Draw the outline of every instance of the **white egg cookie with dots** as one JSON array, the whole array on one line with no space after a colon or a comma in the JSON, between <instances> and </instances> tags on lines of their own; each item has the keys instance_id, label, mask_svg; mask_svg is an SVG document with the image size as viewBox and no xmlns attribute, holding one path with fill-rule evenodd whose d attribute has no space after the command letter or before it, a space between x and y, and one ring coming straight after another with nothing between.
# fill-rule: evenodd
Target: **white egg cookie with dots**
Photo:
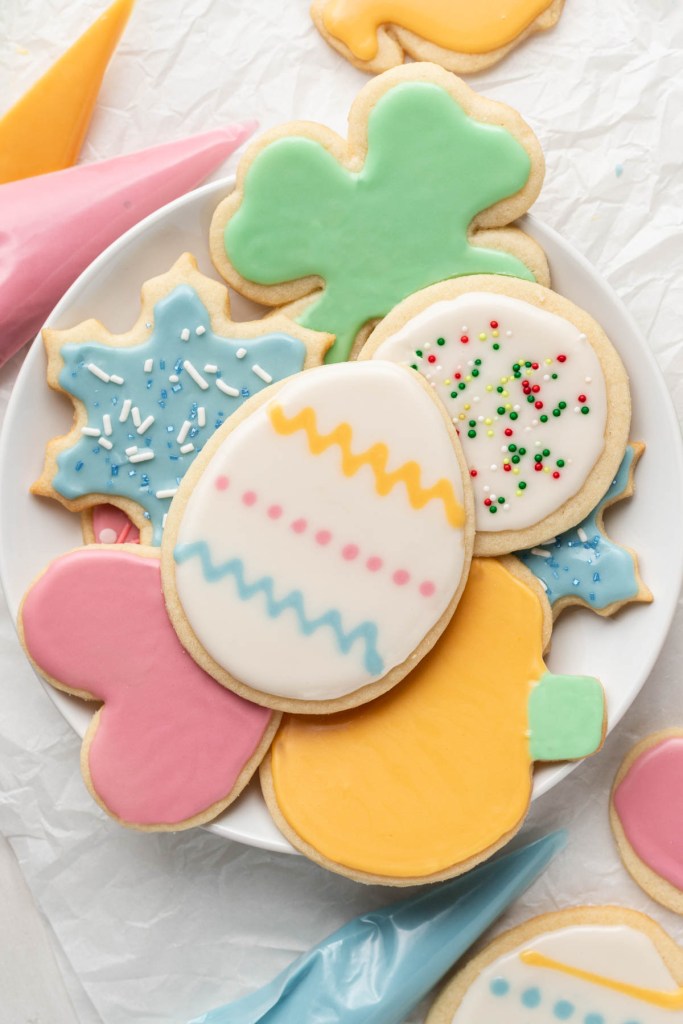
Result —
<instances>
[{"instance_id":1,"label":"white egg cookie with dots","mask_svg":"<svg viewBox=\"0 0 683 1024\"><path fill-rule=\"evenodd\" d=\"M473 544L474 516L469 477L457 435L430 388L419 377L389 363L351 362L308 370L250 400L212 438L186 475L172 504L162 548L164 586L171 619L185 648L206 671L238 694L266 706L303 713L326 713L366 703L399 682L431 648L452 616L468 575Z\"/></svg>"},{"instance_id":2,"label":"white egg cookie with dots","mask_svg":"<svg viewBox=\"0 0 683 1024\"><path fill-rule=\"evenodd\" d=\"M581 521L602 497L618 470L627 443L631 409L628 378L620 358L604 332L589 315L564 298L537 284L499 277L477 276L444 282L415 294L395 308L374 330L358 358L394 362L420 374L432 388L459 433L474 490L476 531L475 554L500 555L545 541Z\"/></svg>"}]
</instances>

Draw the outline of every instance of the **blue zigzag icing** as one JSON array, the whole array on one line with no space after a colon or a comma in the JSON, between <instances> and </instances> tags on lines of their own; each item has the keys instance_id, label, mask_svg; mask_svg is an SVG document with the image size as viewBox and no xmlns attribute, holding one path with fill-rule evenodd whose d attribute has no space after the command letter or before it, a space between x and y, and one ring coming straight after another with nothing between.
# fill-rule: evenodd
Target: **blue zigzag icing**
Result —
<instances>
[{"instance_id":1,"label":"blue zigzag icing","mask_svg":"<svg viewBox=\"0 0 683 1024\"><path fill-rule=\"evenodd\" d=\"M265 596L267 614L273 619L277 618L290 608L296 613L302 634L308 636L327 625L335 634L340 651L347 655L357 641L362 641L365 647L364 666L371 675L377 676L382 674L384 669L383 661L377 650L377 624L366 620L350 632L344 632L340 611L333 609L315 619L308 619L304 607L303 594L298 590L292 591L279 601L274 594L274 580L270 577L263 577L252 583L247 583L244 574L244 563L238 558L231 559L218 565L214 565L208 545L204 540L176 546L174 556L176 563L182 564L194 558L200 559L203 575L207 582L213 583L229 577L234 578L239 598L246 602L261 593Z\"/></svg>"}]
</instances>

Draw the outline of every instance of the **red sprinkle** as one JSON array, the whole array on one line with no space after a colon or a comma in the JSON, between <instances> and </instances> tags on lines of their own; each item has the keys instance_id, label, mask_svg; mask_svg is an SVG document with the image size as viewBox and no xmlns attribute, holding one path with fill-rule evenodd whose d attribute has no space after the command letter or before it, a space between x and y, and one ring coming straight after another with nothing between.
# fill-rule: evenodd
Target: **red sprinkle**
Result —
<instances>
[{"instance_id":1,"label":"red sprinkle","mask_svg":"<svg viewBox=\"0 0 683 1024\"><path fill-rule=\"evenodd\" d=\"M476 469L471 469L470 471L470 475L471 477L475 477L478 475Z\"/></svg>"},{"instance_id":2,"label":"red sprinkle","mask_svg":"<svg viewBox=\"0 0 683 1024\"><path fill-rule=\"evenodd\" d=\"M469 339L470 338L466 335L464 335L460 337L461 343L465 344L468 343Z\"/></svg>"},{"instance_id":3,"label":"red sprinkle","mask_svg":"<svg viewBox=\"0 0 683 1024\"><path fill-rule=\"evenodd\" d=\"M487 498L484 501L484 505L488 507L488 505L489 507L492 503L491 499Z\"/></svg>"},{"instance_id":4,"label":"red sprinkle","mask_svg":"<svg viewBox=\"0 0 683 1024\"><path fill-rule=\"evenodd\" d=\"M506 463L503 465L504 471L508 472L511 471L511 464L507 463Z\"/></svg>"},{"instance_id":5,"label":"red sprinkle","mask_svg":"<svg viewBox=\"0 0 683 1024\"><path fill-rule=\"evenodd\" d=\"M490 320L490 327L493 329L497 329L499 325L497 321L496 320L492 320L491 322Z\"/></svg>"},{"instance_id":6,"label":"red sprinkle","mask_svg":"<svg viewBox=\"0 0 683 1024\"><path fill-rule=\"evenodd\" d=\"M541 463L534 463L534 468L536 472L539 472L543 470L543 464Z\"/></svg>"},{"instance_id":7,"label":"red sprinkle","mask_svg":"<svg viewBox=\"0 0 683 1024\"><path fill-rule=\"evenodd\" d=\"M586 402L587 399L585 394L580 394L578 397L578 401L584 403L582 402Z\"/></svg>"},{"instance_id":8,"label":"red sprinkle","mask_svg":"<svg viewBox=\"0 0 683 1024\"><path fill-rule=\"evenodd\" d=\"M459 380L460 378L461 380L461 374L460 372L456 372L454 375L455 379Z\"/></svg>"},{"instance_id":9,"label":"red sprinkle","mask_svg":"<svg viewBox=\"0 0 683 1024\"><path fill-rule=\"evenodd\" d=\"M504 432L505 436L509 437L513 435L513 430L510 428L506 428Z\"/></svg>"},{"instance_id":10,"label":"red sprinkle","mask_svg":"<svg viewBox=\"0 0 683 1024\"><path fill-rule=\"evenodd\" d=\"M539 393L541 389L540 385L536 384L534 385L533 385L531 389L533 393Z\"/></svg>"},{"instance_id":11,"label":"red sprinkle","mask_svg":"<svg viewBox=\"0 0 683 1024\"><path fill-rule=\"evenodd\" d=\"M552 475L554 479L558 479L560 478L560 474L558 471L554 471Z\"/></svg>"},{"instance_id":12,"label":"red sprinkle","mask_svg":"<svg viewBox=\"0 0 683 1024\"><path fill-rule=\"evenodd\" d=\"M539 368L539 363L535 362L532 363L532 367L534 370L538 370Z\"/></svg>"},{"instance_id":13,"label":"red sprinkle","mask_svg":"<svg viewBox=\"0 0 683 1024\"><path fill-rule=\"evenodd\" d=\"M563 354L561 354L557 356L557 360L561 363L565 362L567 357Z\"/></svg>"},{"instance_id":14,"label":"red sprinkle","mask_svg":"<svg viewBox=\"0 0 683 1024\"><path fill-rule=\"evenodd\" d=\"M436 356L432 354L428 356L428 362L432 364L436 362Z\"/></svg>"},{"instance_id":15,"label":"red sprinkle","mask_svg":"<svg viewBox=\"0 0 683 1024\"><path fill-rule=\"evenodd\" d=\"M544 406L542 401L539 400L534 403L535 408L538 409L542 409Z\"/></svg>"}]
</instances>

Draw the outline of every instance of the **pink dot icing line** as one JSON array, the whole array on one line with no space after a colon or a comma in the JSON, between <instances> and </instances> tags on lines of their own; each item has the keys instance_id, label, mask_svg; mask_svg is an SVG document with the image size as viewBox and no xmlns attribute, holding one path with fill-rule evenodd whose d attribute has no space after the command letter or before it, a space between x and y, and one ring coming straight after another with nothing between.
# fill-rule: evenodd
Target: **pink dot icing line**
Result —
<instances>
[{"instance_id":1,"label":"pink dot icing line","mask_svg":"<svg viewBox=\"0 0 683 1024\"><path fill-rule=\"evenodd\" d=\"M244 700L214 681L185 653L169 621L164 604L158 560L115 549L90 547L77 550L54 560L29 591L23 605L22 620L27 651L42 672L72 689L83 691L104 702L87 758L93 787L106 807L124 821L144 825L181 823L226 798L261 741L271 715L270 711Z\"/></svg>"},{"instance_id":2,"label":"pink dot icing line","mask_svg":"<svg viewBox=\"0 0 683 1024\"><path fill-rule=\"evenodd\" d=\"M229 480L227 476L223 475L219 475L215 481L215 486L217 490L222 491L226 490L229 485Z\"/></svg>"},{"instance_id":3,"label":"pink dot icing line","mask_svg":"<svg viewBox=\"0 0 683 1024\"><path fill-rule=\"evenodd\" d=\"M634 762L614 793L614 806L629 843L640 859L655 872L678 889L683 890L683 738L671 737L643 752Z\"/></svg>"}]
</instances>

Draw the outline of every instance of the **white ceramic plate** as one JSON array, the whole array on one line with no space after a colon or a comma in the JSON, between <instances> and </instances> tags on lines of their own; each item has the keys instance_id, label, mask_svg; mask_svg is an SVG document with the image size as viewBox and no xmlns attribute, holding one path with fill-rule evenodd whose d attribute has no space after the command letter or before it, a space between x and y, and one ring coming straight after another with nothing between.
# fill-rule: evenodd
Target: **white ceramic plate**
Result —
<instances>
[{"instance_id":1,"label":"white ceramic plate","mask_svg":"<svg viewBox=\"0 0 683 1024\"><path fill-rule=\"evenodd\" d=\"M522 226L541 243L549 258L554 288L591 313L602 325L621 354L631 378L634 410L631 438L645 441L648 447L636 473L636 496L608 513L608 532L639 552L642 576L656 597L652 606L632 605L610 620L582 610L565 612L554 631L549 666L554 671L599 676L607 692L610 730L617 724L647 679L669 629L683 576L683 447L674 410L652 354L622 304L586 261L551 230L528 216ZM37 340L28 354L10 400L0 446L0 575L13 616L29 583L54 556L81 544L80 519L54 502L30 496L29 485L39 475L46 440L67 430L72 416L71 402L47 389L43 345ZM167 270L184 250L194 253L203 272L216 277L208 252L208 229L215 205L234 186L232 179L207 185L157 212L118 240L87 269L54 310L47 323L54 327L69 327L91 316L103 321L112 332L126 330L138 316L140 283ZM264 805L256 781L235 804L209 827L217 834L266 849L293 852L276 828ZM84 704L45 685L48 694L76 731L83 736L91 715ZM573 766L540 766L535 775L534 797L541 795L567 775ZM232 313L236 319L254 318L258 308L236 296Z\"/></svg>"}]
</instances>

